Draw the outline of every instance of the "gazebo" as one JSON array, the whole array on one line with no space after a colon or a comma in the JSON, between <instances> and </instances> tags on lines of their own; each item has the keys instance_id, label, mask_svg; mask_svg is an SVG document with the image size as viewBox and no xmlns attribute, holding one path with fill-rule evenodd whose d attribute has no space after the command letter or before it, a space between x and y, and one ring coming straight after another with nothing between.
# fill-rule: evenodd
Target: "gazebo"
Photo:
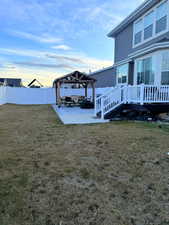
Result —
<instances>
[{"instance_id":1,"label":"gazebo","mask_svg":"<svg viewBox=\"0 0 169 225\"><path fill-rule=\"evenodd\" d=\"M95 101L95 85L96 79L92 78L84 73L82 73L78 71L75 71L71 73L59 78L55 79L53 83L56 91L56 104L61 105L61 86L64 84L78 84L82 86L85 90L85 98L89 97L88 96L88 91L87 91L89 87L92 88L92 98L93 104Z\"/></svg>"}]
</instances>

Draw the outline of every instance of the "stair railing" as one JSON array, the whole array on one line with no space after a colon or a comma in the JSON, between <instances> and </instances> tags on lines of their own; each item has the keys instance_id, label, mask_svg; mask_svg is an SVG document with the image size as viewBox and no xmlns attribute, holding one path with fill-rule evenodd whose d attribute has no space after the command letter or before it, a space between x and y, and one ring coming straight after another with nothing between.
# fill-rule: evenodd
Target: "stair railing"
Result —
<instances>
[{"instance_id":1,"label":"stair railing","mask_svg":"<svg viewBox=\"0 0 169 225\"><path fill-rule=\"evenodd\" d=\"M108 92L106 94L99 96L101 97L96 98L95 107L95 115L97 116L98 113L101 113L101 118L104 119L105 114L109 113L110 112L114 109L116 108L127 101L126 96L127 96L126 91L127 93L127 86L116 86L116 87L112 89Z\"/></svg>"}]
</instances>

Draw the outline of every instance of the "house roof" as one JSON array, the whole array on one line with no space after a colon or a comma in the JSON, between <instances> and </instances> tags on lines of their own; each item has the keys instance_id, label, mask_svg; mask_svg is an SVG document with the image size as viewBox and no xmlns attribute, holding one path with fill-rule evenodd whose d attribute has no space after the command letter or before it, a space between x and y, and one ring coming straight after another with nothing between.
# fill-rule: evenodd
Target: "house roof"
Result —
<instances>
[{"instance_id":1,"label":"house roof","mask_svg":"<svg viewBox=\"0 0 169 225\"><path fill-rule=\"evenodd\" d=\"M39 87L43 87L43 86L37 79L33 79L28 85L28 87L30 87L36 82L41 86Z\"/></svg>"},{"instance_id":2,"label":"house roof","mask_svg":"<svg viewBox=\"0 0 169 225\"><path fill-rule=\"evenodd\" d=\"M114 66L109 66L111 67L108 67L95 71L88 74L90 76L92 76L99 73L112 69L114 69Z\"/></svg>"},{"instance_id":3,"label":"house roof","mask_svg":"<svg viewBox=\"0 0 169 225\"><path fill-rule=\"evenodd\" d=\"M0 82L2 83L6 82L7 86L20 87L21 86L21 82L22 80L18 78L0 78Z\"/></svg>"},{"instance_id":4,"label":"house roof","mask_svg":"<svg viewBox=\"0 0 169 225\"><path fill-rule=\"evenodd\" d=\"M161 0L146 0L138 7L127 17L117 26L109 33L108 32L108 37L114 37L122 30L128 25L139 17L143 13L150 8L155 4Z\"/></svg>"}]
</instances>

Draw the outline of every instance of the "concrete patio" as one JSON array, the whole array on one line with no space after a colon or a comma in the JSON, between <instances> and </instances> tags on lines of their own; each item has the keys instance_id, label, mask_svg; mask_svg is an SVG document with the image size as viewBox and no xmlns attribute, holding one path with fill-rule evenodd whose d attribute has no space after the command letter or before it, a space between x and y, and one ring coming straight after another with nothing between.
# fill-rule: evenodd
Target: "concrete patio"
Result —
<instances>
[{"instance_id":1,"label":"concrete patio","mask_svg":"<svg viewBox=\"0 0 169 225\"><path fill-rule=\"evenodd\" d=\"M79 107L64 107L59 108L55 105L53 105L53 108L61 120L64 124L87 124L104 123L109 122L109 120L105 120L97 118L94 117L94 109L82 109Z\"/></svg>"}]
</instances>

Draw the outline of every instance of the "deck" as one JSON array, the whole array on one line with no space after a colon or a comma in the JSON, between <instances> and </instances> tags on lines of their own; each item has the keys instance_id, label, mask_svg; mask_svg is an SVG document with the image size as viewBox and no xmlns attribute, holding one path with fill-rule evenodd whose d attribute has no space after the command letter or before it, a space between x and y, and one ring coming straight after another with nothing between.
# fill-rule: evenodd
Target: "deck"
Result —
<instances>
[{"instance_id":1,"label":"deck","mask_svg":"<svg viewBox=\"0 0 169 225\"><path fill-rule=\"evenodd\" d=\"M95 115L98 115L98 113L101 113L101 119L105 118L105 115L111 112L116 109L120 106L124 104L138 104L142 105L147 104L155 104L153 103L160 104L169 104L169 85L162 85L158 86L154 85L146 85L142 84L140 85L136 85L130 86L132 85L122 86L117 86L112 89L111 89L104 94L96 98L95 105Z\"/></svg>"},{"instance_id":2,"label":"deck","mask_svg":"<svg viewBox=\"0 0 169 225\"><path fill-rule=\"evenodd\" d=\"M110 121L108 120L97 118L94 115L94 109L82 109L79 107L66 107L64 106L60 108L57 107L59 106L53 105L53 108L59 117L61 121L65 124L88 124L105 123Z\"/></svg>"}]
</instances>

